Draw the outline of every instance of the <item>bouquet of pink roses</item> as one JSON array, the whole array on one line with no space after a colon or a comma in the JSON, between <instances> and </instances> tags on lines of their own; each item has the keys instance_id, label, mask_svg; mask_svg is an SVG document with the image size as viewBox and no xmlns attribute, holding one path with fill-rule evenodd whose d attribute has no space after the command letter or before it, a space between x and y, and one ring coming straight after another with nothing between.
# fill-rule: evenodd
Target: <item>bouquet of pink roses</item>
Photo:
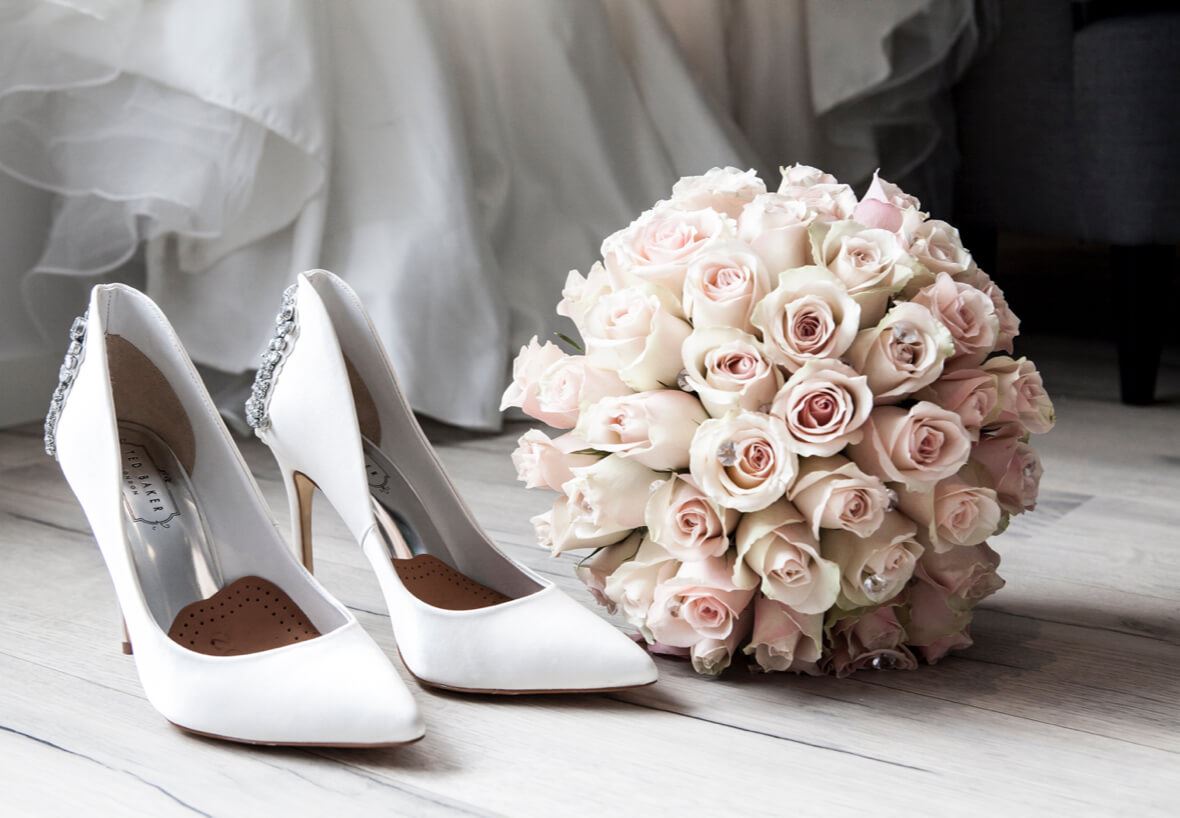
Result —
<instances>
[{"instance_id":1,"label":"bouquet of pink roses","mask_svg":"<svg viewBox=\"0 0 1180 818\"><path fill-rule=\"evenodd\" d=\"M849 187L815 168L785 167L779 192L769 192L753 171L717 169L678 181L670 197L603 242L602 258L585 277L571 271L556 312L574 322L585 344L576 355L535 339L519 353L503 402L565 433L552 439L537 429L523 435L512 458L525 485L559 492L552 509L533 519L539 541L554 553L591 549L576 570L598 601L633 624L654 650L689 655L697 672L716 675L740 652L765 670L847 674L862 668L911 668L971 644L968 627L975 604L1004 585L996 572L1000 557L984 542L1035 503L1042 466L1027 439L1053 426L1054 410L1031 361L1010 357L1019 323L998 287L973 262L955 228L922 212L917 200L877 177L859 201Z\"/></svg>"}]
</instances>

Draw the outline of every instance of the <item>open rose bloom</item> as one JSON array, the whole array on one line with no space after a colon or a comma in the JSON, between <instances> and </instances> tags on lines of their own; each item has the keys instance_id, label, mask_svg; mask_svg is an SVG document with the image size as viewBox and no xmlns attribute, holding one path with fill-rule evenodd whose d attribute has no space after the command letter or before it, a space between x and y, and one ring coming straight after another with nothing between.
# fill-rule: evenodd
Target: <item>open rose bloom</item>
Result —
<instances>
[{"instance_id":1,"label":"open rose bloom","mask_svg":"<svg viewBox=\"0 0 1180 818\"><path fill-rule=\"evenodd\" d=\"M1006 528L1010 517L1035 508L1042 466L1029 438L1052 429L1054 408L1033 362L1012 356L1020 325L996 283L977 266L954 226L928 217L915 198L877 176L862 197L817 168L782 167L782 184L773 192L753 172L721 167L677 182L666 199L602 243L602 259L585 274L570 272L557 312L571 320L582 338L574 350L534 338L517 358L503 401L558 431L528 430L512 459L525 486L554 491L553 507L533 520L538 538L553 554L581 553L577 573L600 604L636 628L653 651L686 657L701 674L716 675L731 666L843 676L862 670L910 669L972 644L969 627L975 605L1004 585L990 540Z\"/></svg>"}]
</instances>

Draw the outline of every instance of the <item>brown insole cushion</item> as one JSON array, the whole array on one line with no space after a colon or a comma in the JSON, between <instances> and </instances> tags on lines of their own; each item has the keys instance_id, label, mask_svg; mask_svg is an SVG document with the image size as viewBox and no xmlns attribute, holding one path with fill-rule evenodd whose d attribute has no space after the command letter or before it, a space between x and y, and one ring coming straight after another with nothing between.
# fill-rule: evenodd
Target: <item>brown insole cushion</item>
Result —
<instances>
[{"instance_id":1,"label":"brown insole cushion","mask_svg":"<svg viewBox=\"0 0 1180 818\"><path fill-rule=\"evenodd\" d=\"M232 656L264 651L311 639L322 635L290 597L271 581L255 576L248 576L236 580L207 599L192 603L178 613L169 631L169 637L179 644L195 652L217 656Z\"/></svg>"},{"instance_id":2,"label":"brown insole cushion","mask_svg":"<svg viewBox=\"0 0 1180 818\"><path fill-rule=\"evenodd\" d=\"M470 610L487 607L509 601L510 597L474 581L434 556L422 554L409 559L392 559L394 568L406 588L423 602L438 608L453 610Z\"/></svg>"}]
</instances>

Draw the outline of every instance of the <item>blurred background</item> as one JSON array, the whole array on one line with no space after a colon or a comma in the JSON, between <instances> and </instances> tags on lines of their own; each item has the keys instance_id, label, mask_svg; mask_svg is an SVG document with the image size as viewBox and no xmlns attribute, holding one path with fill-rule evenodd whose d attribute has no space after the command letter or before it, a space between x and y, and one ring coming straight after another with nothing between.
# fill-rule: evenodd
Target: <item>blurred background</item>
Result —
<instances>
[{"instance_id":1,"label":"blurred background","mask_svg":"<svg viewBox=\"0 0 1180 818\"><path fill-rule=\"evenodd\" d=\"M924 209L959 226L978 263L1000 283L1023 324L1016 352L1037 357L1051 392L1065 388L1096 399L1143 404L1180 399L1177 246L1180 236L1180 6L1132 0L359 0L325 3L304 0L0 0L0 428L39 418L54 384L67 328L94 282L124 281L145 289L169 315L231 422L238 417L283 288L304 268L332 268L359 290L418 410L431 418L477 431L499 428L498 403L515 350L532 336L569 330L553 312L568 270L589 268L603 238L667 195L675 179L725 165L756 168L773 190L782 164L821 166L862 192L875 169L921 199Z\"/></svg>"}]
</instances>

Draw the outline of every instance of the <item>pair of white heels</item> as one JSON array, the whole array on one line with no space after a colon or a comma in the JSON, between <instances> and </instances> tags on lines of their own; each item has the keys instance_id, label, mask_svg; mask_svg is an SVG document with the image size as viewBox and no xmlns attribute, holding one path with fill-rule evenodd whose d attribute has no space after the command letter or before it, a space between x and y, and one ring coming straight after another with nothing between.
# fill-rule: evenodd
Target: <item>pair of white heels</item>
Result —
<instances>
[{"instance_id":1,"label":"pair of white heels","mask_svg":"<svg viewBox=\"0 0 1180 818\"><path fill-rule=\"evenodd\" d=\"M247 419L276 456L288 491L294 536L304 562L284 543L248 470L168 320L148 297L121 284L94 287L86 316L77 320L46 424L46 450L56 456L92 527L114 584L125 623L125 650L132 651L147 698L169 721L192 732L245 742L298 745L385 746L415 741L425 728L415 701L385 656L351 613L311 576L311 499L317 487L335 508L377 572L404 665L423 684L453 690L487 693L587 692L634 687L656 681L656 668L642 648L539 576L506 556L490 541L457 495L402 395L388 359L354 291L330 272L307 272L287 292L247 410Z\"/></svg>"}]
</instances>

